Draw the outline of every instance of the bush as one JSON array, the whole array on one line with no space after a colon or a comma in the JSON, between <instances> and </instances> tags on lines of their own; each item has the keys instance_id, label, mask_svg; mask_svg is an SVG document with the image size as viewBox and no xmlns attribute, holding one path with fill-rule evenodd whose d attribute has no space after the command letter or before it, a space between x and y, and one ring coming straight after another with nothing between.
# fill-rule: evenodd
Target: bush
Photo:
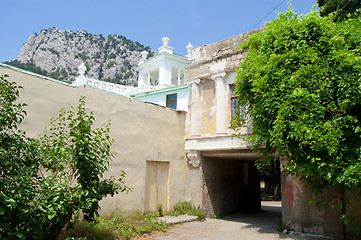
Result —
<instances>
[{"instance_id":1,"label":"bush","mask_svg":"<svg viewBox=\"0 0 361 240\"><path fill-rule=\"evenodd\" d=\"M108 69L112 67L116 64L116 61L112 60L108 62L106 66L106 69Z\"/></svg>"}]
</instances>

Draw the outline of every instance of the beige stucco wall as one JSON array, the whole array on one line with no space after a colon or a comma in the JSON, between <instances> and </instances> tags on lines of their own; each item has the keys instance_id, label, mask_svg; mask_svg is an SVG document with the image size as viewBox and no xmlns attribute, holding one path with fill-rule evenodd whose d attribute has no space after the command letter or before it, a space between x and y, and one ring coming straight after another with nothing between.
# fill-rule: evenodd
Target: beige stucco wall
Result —
<instances>
[{"instance_id":1,"label":"beige stucco wall","mask_svg":"<svg viewBox=\"0 0 361 240\"><path fill-rule=\"evenodd\" d=\"M167 108L127 98L88 87L75 88L38 77L19 72L0 66L0 74L6 74L10 76L9 80L15 81L25 88L21 90L19 101L27 103L28 107L24 108L28 114L21 126L29 136L35 137L41 134L50 121L51 117L57 116L59 110L63 107L77 106L77 102L81 95L86 97L86 108L94 112L97 126L106 123L111 119L111 135L114 139L113 150L117 153L110 165L106 176L119 176L121 170L126 170L126 185L135 189L127 194L122 193L113 197L107 197L101 204L103 212L116 207L126 211L144 210L146 165L146 161L170 161L169 207L184 199L185 164L184 141L184 126L186 113L172 110Z\"/></svg>"}]
</instances>

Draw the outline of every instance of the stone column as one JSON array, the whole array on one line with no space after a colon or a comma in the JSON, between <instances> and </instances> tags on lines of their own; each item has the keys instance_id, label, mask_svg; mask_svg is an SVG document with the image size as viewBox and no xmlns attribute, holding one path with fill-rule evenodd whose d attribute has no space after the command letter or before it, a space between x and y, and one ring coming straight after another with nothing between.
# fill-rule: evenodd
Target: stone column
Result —
<instances>
[{"instance_id":1,"label":"stone column","mask_svg":"<svg viewBox=\"0 0 361 240\"><path fill-rule=\"evenodd\" d=\"M178 66L178 85L182 84L181 83L181 80L180 82L181 78L180 80L181 70Z\"/></svg>"},{"instance_id":2,"label":"stone column","mask_svg":"<svg viewBox=\"0 0 361 240\"><path fill-rule=\"evenodd\" d=\"M216 134L219 135L225 135L226 133L226 123L227 103L227 99L228 101L227 94L227 85L224 81L224 78L226 74L225 72L221 72L212 76L212 78L215 82L216 94Z\"/></svg>"},{"instance_id":3,"label":"stone column","mask_svg":"<svg viewBox=\"0 0 361 240\"><path fill-rule=\"evenodd\" d=\"M191 137L200 137L200 109L199 111L200 105L200 96L199 87L200 79L195 79L189 82L191 86Z\"/></svg>"},{"instance_id":4,"label":"stone column","mask_svg":"<svg viewBox=\"0 0 361 240\"><path fill-rule=\"evenodd\" d=\"M145 84L144 77L144 73L145 72L141 71L137 74L139 74L138 77L138 87L143 87Z\"/></svg>"},{"instance_id":5,"label":"stone column","mask_svg":"<svg viewBox=\"0 0 361 240\"><path fill-rule=\"evenodd\" d=\"M151 86L151 82L150 73L149 71L147 74L147 82L148 86Z\"/></svg>"},{"instance_id":6,"label":"stone column","mask_svg":"<svg viewBox=\"0 0 361 240\"><path fill-rule=\"evenodd\" d=\"M165 63L159 67L159 85L165 84L167 85L171 85L172 69L172 67L170 63Z\"/></svg>"}]
</instances>

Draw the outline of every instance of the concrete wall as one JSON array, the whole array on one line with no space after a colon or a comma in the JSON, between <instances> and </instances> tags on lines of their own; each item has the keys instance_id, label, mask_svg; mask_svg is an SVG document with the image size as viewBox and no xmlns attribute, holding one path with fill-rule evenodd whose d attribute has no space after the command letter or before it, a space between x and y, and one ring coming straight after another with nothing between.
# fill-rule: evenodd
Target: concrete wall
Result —
<instances>
[{"instance_id":1,"label":"concrete wall","mask_svg":"<svg viewBox=\"0 0 361 240\"><path fill-rule=\"evenodd\" d=\"M125 211L144 210L145 201L145 191L146 161L163 161L170 162L169 177L169 207L173 206L176 202L184 200L185 163L184 142L184 133L185 113L127 98L88 87L75 88L27 74L16 71L0 66L0 74L6 74L10 76L9 80L17 82L25 88L21 91L19 101L29 104L25 109L28 114L21 126L29 136L35 137L42 133L45 128L50 122L50 118L57 116L59 110L63 107L77 106L77 102L81 95L86 97L86 108L94 113L97 125L104 124L111 120L111 135L115 141L112 148L117 153L110 165L106 176L118 176L122 170L126 170L126 185L135 189L132 193L118 195L104 199L101 204L103 212L117 207Z\"/></svg>"}]
</instances>

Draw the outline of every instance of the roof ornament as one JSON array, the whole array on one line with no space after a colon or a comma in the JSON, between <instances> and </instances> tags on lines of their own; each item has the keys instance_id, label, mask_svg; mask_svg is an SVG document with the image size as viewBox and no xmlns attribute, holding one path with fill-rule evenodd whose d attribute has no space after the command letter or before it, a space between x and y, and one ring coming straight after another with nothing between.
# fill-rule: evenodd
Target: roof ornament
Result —
<instances>
[{"instance_id":1,"label":"roof ornament","mask_svg":"<svg viewBox=\"0 0 361 240\"><path fill-rule=\"evenodd\" d=\"M168 44L170 40L170 38L168 37L164 37L162 38L163 44L163 46L168 46Z\"/></svg>"},{"instance_id":2,"label":"roof ornament","mask_svg":"<svg viewBox=\"0 0 361 240\"><path fill-rule=\"evenodd\" d=\"M157 50L159 50L159 54L165 52L171 54L173 54L173 48L169 46L168 46L170 39L169 37L164 37L162 38L163 46L162 46Z\"/></svg>"},{"instance_id":3,"label":"roof ornament","mask_svg":"<svg viewBox=\"0 0 361 240\"><path fill-rule=\"evenodd\" d=\"M187 56L189 60L192 60L192 51L194 48L191 43L188 43L187 47L186 45L187 53L188 53Z\"/></svg>"},{"instance_id":4,"label":"roof ornament","mask_svg":"<svg viewBox=\"0 0 361 240\"><path fill-rule=\"evenodd\" d=\"M146 60L148 55L148 52L146 51L142 51L141 53L142 57L138 63L138 66L143 64Z\"/></svg>"}]
</instances>

